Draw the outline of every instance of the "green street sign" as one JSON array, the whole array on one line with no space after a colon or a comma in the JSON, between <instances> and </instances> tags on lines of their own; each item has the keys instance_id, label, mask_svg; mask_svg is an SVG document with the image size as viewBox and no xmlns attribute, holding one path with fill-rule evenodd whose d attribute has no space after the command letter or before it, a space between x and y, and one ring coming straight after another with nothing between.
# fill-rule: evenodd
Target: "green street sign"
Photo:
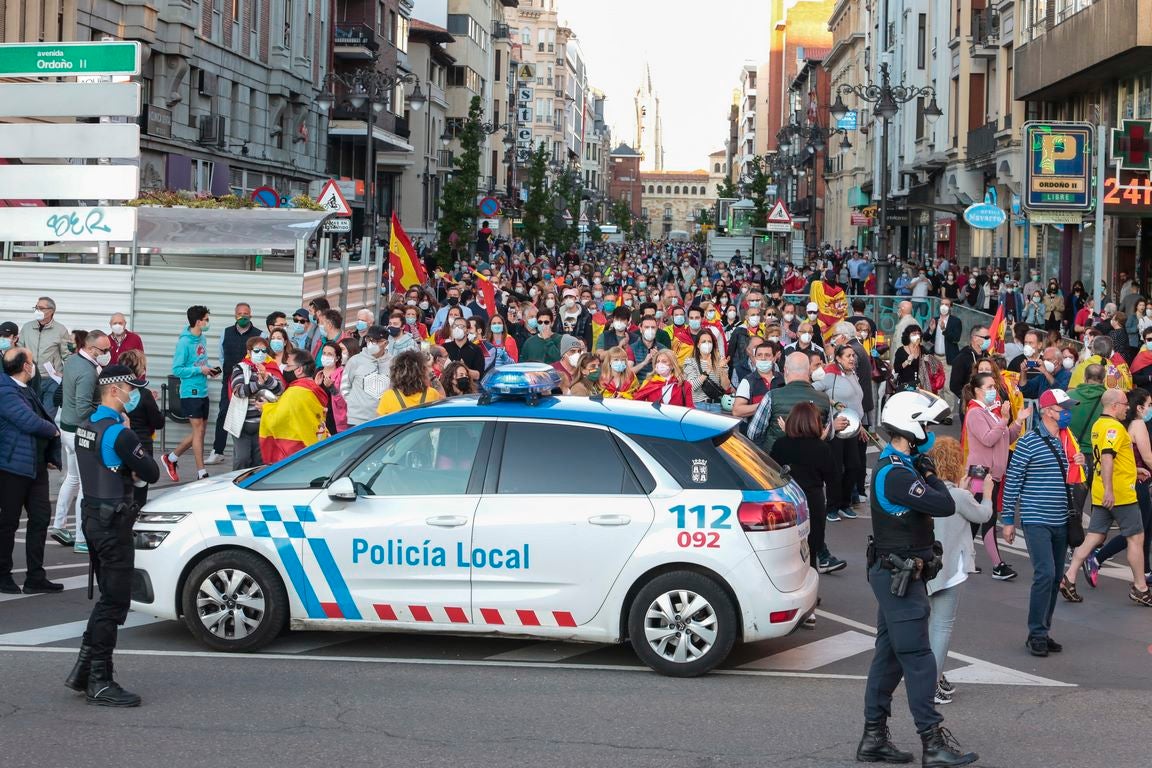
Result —
<instances>
[{"instance_id":1,"label":"green street sign","mask_svg":"<svg viewBox=\"0 0 1152 768\"><path fill-rule=\"evenodd\" d=\"M16 77L63 77L87 75L136 75L140 73L141 61L141 47L138 41L115 41L109 42L75 43L25 43L0 45L0 76Z\"/></svg>"}]
</instances>

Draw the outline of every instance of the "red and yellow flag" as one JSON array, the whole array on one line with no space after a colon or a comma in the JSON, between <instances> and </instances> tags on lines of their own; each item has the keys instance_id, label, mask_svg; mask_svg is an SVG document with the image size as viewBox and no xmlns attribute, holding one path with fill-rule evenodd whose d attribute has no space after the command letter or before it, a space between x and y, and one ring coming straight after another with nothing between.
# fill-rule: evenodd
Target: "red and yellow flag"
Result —
<instances>
[{"instance_id":1,"label":"red and yellow flag","mask_svg":"<svg viewBox=\"0 0 1152 768\"><path fill-rule=\"evenodd\" d=\"M490 279L482 273L473 270L474 277L477 278L477 287L484 300L484 308L488 312L489 318L496 314L497 310L494 287Z\"/></svg>"},{"instance_id":2,"label":"red and yellow flag","mask_svg":"<svg viewBox=\"0 0 1152 768\"><path fill-rule=\"evenodd\" d=\"M404 231L394 211L391 220L391 233L389 249L389 258L393 285L400 290L406 290L412 286L424 284L428 279L427 274L410 240Z\"/></svg>"},{"instance_id":3,"label":"red and yellow flag","mask_svg":"<svg viewBox=\"0 0 1152 768\"><path fill-rule=\"evenodd\" d=\"M1001 302L989 326L989 333L991 340L991 351L996 354L1004 354L1005 342L1004 335L1005 327L1004 304Z\"/></svg>"}]
</instances>

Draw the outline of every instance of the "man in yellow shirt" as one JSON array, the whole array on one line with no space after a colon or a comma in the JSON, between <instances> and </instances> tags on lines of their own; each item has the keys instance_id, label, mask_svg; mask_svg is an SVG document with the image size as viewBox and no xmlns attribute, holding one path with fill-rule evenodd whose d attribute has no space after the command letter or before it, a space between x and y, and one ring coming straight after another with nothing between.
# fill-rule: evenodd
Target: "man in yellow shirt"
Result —
<instances>
[{"instance_id":1,"label":"man in yellow shirt","mask_svg":"<svg viewBox=\"0 0 1152 768\"><path fill-rule=\"evenodd\" d=\"M1135 486L1138 479L1148 480L1148 470L1136 467L1133 445L1123 421L1127 417L1128 401L1125 393L1117 389L1107 389L1101 397L1102 414L1092 427L1092 446L1094 462L1094 473L1092 483L1092 512L1084 542L1074 552L1060 587L1061 594L1071 602L1081 602L1083 598L1075 590L1075 576L1081 565L1092 552L1103 543L1113 522L1117 524L1121 535L1126 537L1127 559L1134 579L1128 597L1141 606L1152 607L1152 597L1144 577L1143 526Z\"/></svg>"}]
</instances>

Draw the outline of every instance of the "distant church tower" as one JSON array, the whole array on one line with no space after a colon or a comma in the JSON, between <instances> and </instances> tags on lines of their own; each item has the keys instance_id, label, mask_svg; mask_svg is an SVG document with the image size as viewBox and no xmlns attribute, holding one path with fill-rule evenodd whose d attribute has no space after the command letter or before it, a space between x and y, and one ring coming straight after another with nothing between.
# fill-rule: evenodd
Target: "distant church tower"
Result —
<instances>
[{"instance_id":1,"label":"distant church tower","mask_svg":"<svg viewBox=\"0 0 1152 768\"><path fill-rule=\"evenodd\" d=\"M635 131L634 146L643 154L642 171L662 171L664 167L664 152L662 138L662 125L660 111L660 101L653 88L650 67L646 66L646 75L641 86L637 91L634 98L635 110Z\"/></svg>"}]
</instances>

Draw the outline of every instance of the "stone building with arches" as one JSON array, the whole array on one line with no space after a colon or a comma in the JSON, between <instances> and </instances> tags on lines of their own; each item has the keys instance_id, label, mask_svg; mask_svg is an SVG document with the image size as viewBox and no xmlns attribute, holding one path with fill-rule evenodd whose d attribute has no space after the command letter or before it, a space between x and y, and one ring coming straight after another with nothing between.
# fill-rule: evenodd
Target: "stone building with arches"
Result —
<instances>
[{"instance_id":1,"label":"stone building with arches","mask_svg":"<svg viewBox=\"0 0 1152 768\"><path fill-rule=\"evenodd\" d=\"M691 234L700 230L697 221L700 211L712 207L716 198L716 182L707 169L688 171L643 171L640 175L640 182L643 189L643 204L642 215L647 215L650 225L650 230L654 237L662 237L675 230L685 231Z\"/></svg>"}]
</instances>

